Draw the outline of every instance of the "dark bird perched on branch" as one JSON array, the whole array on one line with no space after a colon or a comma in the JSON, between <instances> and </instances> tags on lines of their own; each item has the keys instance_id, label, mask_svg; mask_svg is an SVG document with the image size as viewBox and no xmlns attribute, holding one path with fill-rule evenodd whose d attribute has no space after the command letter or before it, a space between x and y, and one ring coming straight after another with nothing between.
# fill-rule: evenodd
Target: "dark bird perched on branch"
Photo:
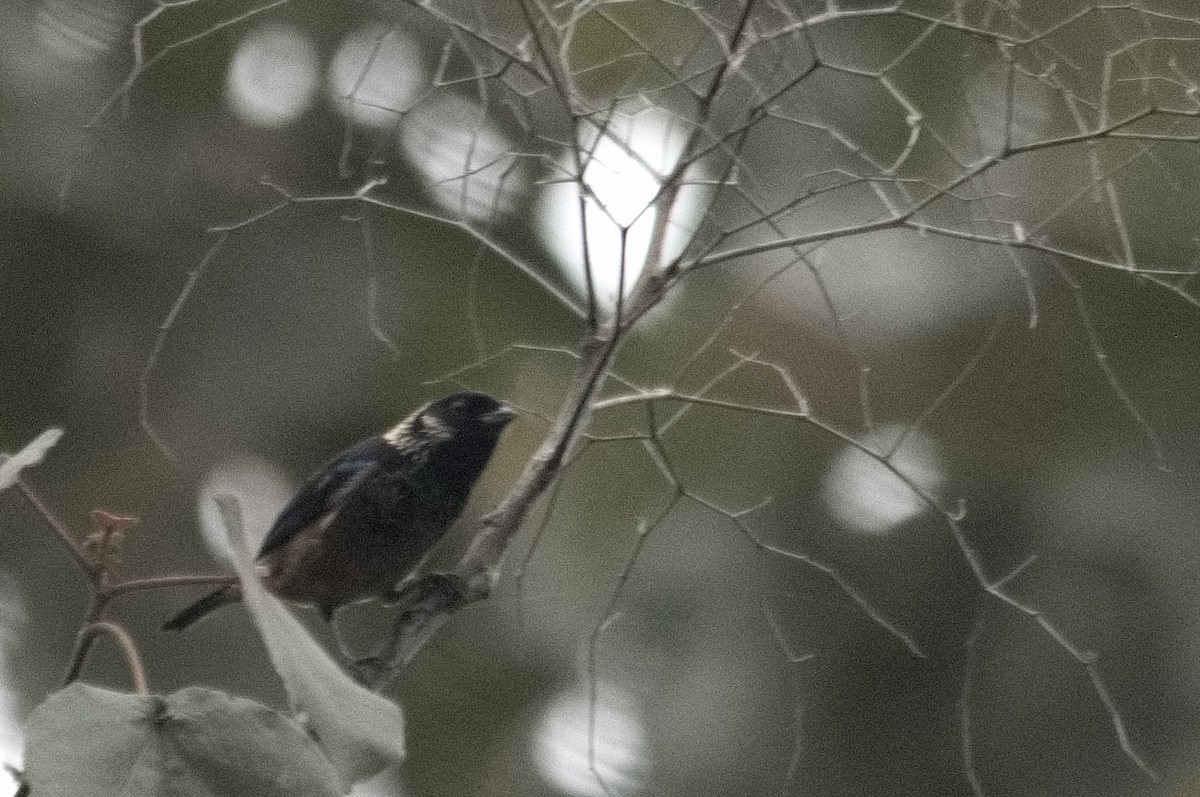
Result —
<instances>
[{"instance_id":1,"label":"dark bird perched on branch","mask_svg":"<svg viewBox=\"0 0 1200 797\"><path fill-rule=\"evenodd\" d=\"M261 546L257 559L266 588L288 601L314 605L328 623L340 606L373 597L394 597L398 582L414 569L457 518L488 461L502 431L516 414L510 407L483 393L459 392L427 404L384 433L365 440L339 454L317 471L283 509ZM242 598L240 586L234 582L207 595L181 611L162 627L167 630L182 630L219 607Z\"/></svg>"}]
</instances>

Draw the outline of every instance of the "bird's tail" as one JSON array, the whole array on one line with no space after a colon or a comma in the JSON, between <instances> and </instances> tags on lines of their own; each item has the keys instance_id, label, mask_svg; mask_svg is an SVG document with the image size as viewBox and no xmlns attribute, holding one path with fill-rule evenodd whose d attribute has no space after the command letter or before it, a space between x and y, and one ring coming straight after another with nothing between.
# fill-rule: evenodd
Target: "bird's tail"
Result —
<instances>
[{"instance_id":1,"label":"bird's tail","mask_svg":"<svg viewBox=\"0 0 1200 797\"><path fill-rule=\"evenodd\" d=\"M217 609L229 603L237 601L241 596L240 586L234 582L205 595L179 612L162 626L162 630L181 631L185 629Z\"/></svg>"}]
</instances>

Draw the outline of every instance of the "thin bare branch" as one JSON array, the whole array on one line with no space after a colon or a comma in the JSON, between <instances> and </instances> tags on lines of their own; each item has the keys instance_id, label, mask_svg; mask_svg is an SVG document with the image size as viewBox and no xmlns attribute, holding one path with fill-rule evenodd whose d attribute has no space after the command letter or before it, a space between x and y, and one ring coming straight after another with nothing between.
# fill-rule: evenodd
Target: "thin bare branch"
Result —
<instances>
[{"instance_id":1,"label":"thin bare branch","mask_svg":"<svg viewBox=\"0 0 1200 797\"><path fill-rule=\"evenodd\" d=\"M77 680L92 645L99 636L104 635L114 640L125 659L135 691L139 694L148 694L149 690L144 667L135 642L125 629L117 623L109 621L100 621L87 624L81 629L71 661L63 680L64 687Z\"/></svg>"},{"instance_id":2,"label":"thin bare branch","mask_svg":"<svg viewBox=\"0 0 1200 797\"><path fill-rule=\"evenodd\" d=\"M79 570L90 579L94 580L95 574L95 569L92 563L85 554L81 545L67 527L41 498L33 488L23 479L18 479L17 488L22 495L34 508L47 524L56 538L65 549L74 561Z\"/></svg>"}]
</instances>

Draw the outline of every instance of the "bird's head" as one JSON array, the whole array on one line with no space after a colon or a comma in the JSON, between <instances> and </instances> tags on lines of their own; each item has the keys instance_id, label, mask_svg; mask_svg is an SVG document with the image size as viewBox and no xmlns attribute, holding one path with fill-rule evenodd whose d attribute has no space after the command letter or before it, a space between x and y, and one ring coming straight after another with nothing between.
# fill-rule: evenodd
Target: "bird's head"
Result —
<instances>
[{"instance_id":1,"label":"bird's head","mask_svg":"<svg viewBox=\"0 0 1200 797\"><path fill-rule=\"evenodd\" d=\"M384 438L396 448L406 448L415 443L446 442L484 439L494 441L517 414L506 404L484 393L465 391L451 394L422 406L385 434Z\"/></svg>"}]
</instances>

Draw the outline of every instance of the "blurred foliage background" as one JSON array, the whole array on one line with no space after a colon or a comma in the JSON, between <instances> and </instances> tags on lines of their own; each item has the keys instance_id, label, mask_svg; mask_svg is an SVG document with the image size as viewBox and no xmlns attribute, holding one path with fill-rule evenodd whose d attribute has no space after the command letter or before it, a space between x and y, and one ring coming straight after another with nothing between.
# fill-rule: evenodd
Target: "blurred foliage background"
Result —
<instances>
[{"instance_id":1,"label":"blurred foliage background","mask_svg":"<svg viewBox=\"0 0 1200 797\"><path fill-rule=\"evenodd\" d=\"M1196 271L1195 110L1200 21L1188 2L1146 2L1107 11L1092 3L760 3L751 26L762 45L740 64L746 82L713 109L714 130L759 110L727 189L714 188L693 251L829 231L801 253L785 246L695 272L633 333L614 370L632 384L694 392L741 362L709 395L745 406L796 409L773 364L794 378L816 417L880 452L920 419L891 462L949 506L964 502L963 530L994 580L1036 557L1005 586L1070 640L1061 645L1030 615L985 594L944 521L864 454L797 419L697 405L648 449L644 404L599 412L589 440L508 557L497 596L458 615L388 691L408 716L409 762L362 793L577 795L621 794L990 795L1194 795L1200 667L1197 511L1200 507L1200 311L1188 273ZM530 49L519 4L247 3L24 0L0 6L0 333L4 337L0 448L11 451L55 424L67 435L28 479L77 532L94 506L140 517L124 552L127 574L219 570L202 532L207 495L235 490L262 531L293 486L335 449L390 425L417 404L460 383L502 396L523 410L439 559L451 562L477 519L515 479L555 413L583 324L553 292L583 300L552 226L564 151L577 132L556 122L554 92L510 70L482 79L471 70L471 38L438 14ZM566 3L561 51L584 105L647 97L678 121L696 110L678 97L704 76L742 4ZM19 759L21 718L60 681L85 600L82 581L19 495L0 495L7 762ZM179 637L156 630L191 591L133 595L119 606L160 692L200 682L282 705L282 692L245 617L233 609ZM931 201L915 224L858 235L835 234L970 172L980 176ZM1182 111L1128 141L1096 132L1075 145L1003 151L1107 126L1147 107ZM89 681L125 685L123 663L102 645L87 668ZM1121 748L1112 712L1160 780L1151 780ZM365 645L381 610L362 606L348 621ZM658 423L686 405L656 401ZM720 237L772 210L772 222ZM975 173L973 164L999 152L997 168ZM369 183L372 203L345 200ZM1094 654L1099 689L1080 659Z\"/></svg>"}]
</instances>

